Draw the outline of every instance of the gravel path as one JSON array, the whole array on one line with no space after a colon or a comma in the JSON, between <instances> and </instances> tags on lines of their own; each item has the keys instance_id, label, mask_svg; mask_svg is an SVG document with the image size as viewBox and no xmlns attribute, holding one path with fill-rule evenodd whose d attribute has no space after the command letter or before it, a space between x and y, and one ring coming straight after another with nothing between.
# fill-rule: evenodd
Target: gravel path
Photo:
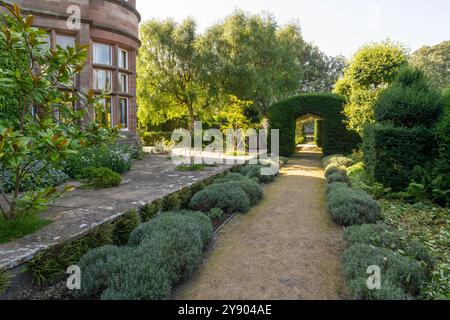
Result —
<instances>
[{"instance_id":1,"label":"gravel path","mask_svg":"<svg viewBox=\"0 0 450 320\"><path fill-rule=\"evenodd\" d=\"M313 149L308 149L290 160L289 164L282 169L280 177L266 188L264 200L247 214L238 216L232 221L218 234L203 264L189 282L180 287L174 295L174 299L208 299L212 300L223 299L263 299L274 300L283 299L292 300L340 299L345 298L340 260L341 244L341 230L330 221L325 208L325 183L320 161L320 153Z\"/></svg>"}]
</instances>

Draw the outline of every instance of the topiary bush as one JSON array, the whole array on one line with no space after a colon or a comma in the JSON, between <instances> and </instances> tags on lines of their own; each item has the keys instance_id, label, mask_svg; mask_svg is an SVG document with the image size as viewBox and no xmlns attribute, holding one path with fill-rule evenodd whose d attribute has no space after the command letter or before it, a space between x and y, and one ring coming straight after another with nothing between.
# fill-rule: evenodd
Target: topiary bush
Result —
<instances>
[{"instance_id":1,"label":"topiary bush","mask_svg":"<svg viewBox=\"0 0 450 320\"><path fill-rule=\"evenodd\" d=\"M347 190L348 188L348 184L343 182L334 182L327 185L326 193L327 195L331 193L336 192L335 190L338 189L342 189Z\"/></svg>"},{"instance_id":2,"label":"topiary bush","mask_svg":"<svg viewBox=\"0 0 450 320\"><path fill-rule=\"evenodd\" d=\"M347 183L347 179L343 174L339 173L334 173L330 175L329 175L327 179L327 181L329 184L337 182Z\"/></svg>"},{"instance_id":3,"label":"topiary bush","mask_svg":"<svg viewBox=\"0 0 450 320\"><path fill-rule=\"evenodd\" d=\"M120 185L122 181L122 177L117 173L108 168L91 168L84 171L83 174L87 181L89 186L91 186L97 189L107 188L111 188Z\"/></svg>"},{"instance_id":4,"label":"topiary bush","mask_svg":"<svg viewBox=\"0 0 450 320\"><path fill-rule=\"evenodd\" d=\"M244 175L240 173L231 173L233 172L229 173L225 176L224 177L215 179L214 183L225 183L231 181L242 181L249 177L247 177Z\"/></svg>"},{"instance_id":5,"label":"topiary bush","mask_svg":"<svg viewBox=\"0 0 450 320\"><path fill-rule=\"evenodd\" d=\"M261 183L269 183L274 181L275 177L274 175L262 175L261 172L263 165L247 165L241 168L241 174L249 178L254 179L260 182Z\"/></svg>"},{"instance_id":6,"label":"topiary bush","mask_svg":"<svg viewBox=\"0 0 450 320\"><path fill-rule=\"evenodd\" d=\"M348 281L365 277L367 278L367 271L369 266L378 266L381 270L382 281L388 281L393 285L403 290L407 293L415 296L419 294L422 287L427 280L426 271L422 264L415 260L388 249L381 248L365 244L355 244L344 252L342 259L343 263L344 274Z\"/></svg>"},{"instance_id":7,"label":"topiary bush","mask_svg":"<svg viewBox=\"0 0 450 320\"><path fill-rule=\"evenodd\" d=\"M327 205L328 211L334 221L339 224L345 226L357 225L367 223L373 223L381 218L381 210L379 204L368 194L362 191L358 191L347 188L338 187L329 190L327 197Z\"/></svg>"},{"instance_id":8,"label":"topiary bush","mask_svg":"<svg viewBox=\"0 0 450 320\"><path fill-rule=\"evenodd\" d=\"M143 224L133 231L130 238L128 247L107 246L91 251L81 258L79 265L82 271L82 290L74 292L78 298L100 298L104 300L154 300L167 299L171 293L171 288L191 274L201 261L203 250L211 238L213 229L211 220L201 212L181 211L164 213L149 222Z\"/></svg>"},{"instance_id":9,"label":"topiary bush","mask_svg":"<svg viewBox=\"0 0 450 320\"><path fill-rule=\"evenodd\" d=\"M409 184L411 180L411 174L414 168L423 164L429 161L435 157L437 153L435 138L433 132L427 128L421 127L408 128L404 127L397 127L387 124L376 124L367 126L365 130L364 139L362 147L364 154L364 162L369 174L374 177L376 181L390 188L394 191L400 191L405 189Z\"/></svg>"},{"instance_id":10,"label":"topiary bush","mask_svg":"<svg viewBox=\"0 0 450 320\"><path fill-rule=\"evenodd\" d=\"M334 154L347 154L356 149L360 139L358 134L347 130L343 113L345 101L343 97L332 94L305 94L299 96L290 98L275 104L269 107L268 114L271 129L279 129L280 137L280 155L285 156L289 156L296 152L296 147L295 139L296 131L296 120L301 117L310 114L324 118L321 122L322 144L323 151L326 156Z\"/></svg>"},{"instance_id":11,"label":"topiary bush","mask_svg":"<svg viewBox=\"0 0 450 320\"><path fill-rule=\"evenodd\" d=\"M430 270L433 265L433 259L426 247L419 242L414 240L407 239L405 235L398 230L383 223L377 224L366 224L359 226L352 226L347 228L344 233L344 240L348 247L358 244L366 244L401 252L410 257L425 263Z\"/></svg>"},{"instance_id":12,"label":"topiary bush","mask_svg":"<svg viewBox=\"0 0 450 320\"><path fill-rule=\"evenodd\" d=\"M247 212L250 208L250 201L244 190L240 187L232 189L228 188L223 188L223 185L219 184L215 184L207 187L193 196L190 203L190 207L195 210L206 212L210 211L213 208L219 208L229 213L240 212Z\"/></svg>"},{"instance_id":13,"label":"topiary bush","mask_svg":"<svg viewBox=\"0 0 450 320\"><path fill-rule=\"evenodd\" d=\"M420 126L432 127L440 117L443 107L440 94L431 87L428 80L423 72L418 69L405 68L401 70L393 83L380 95L375 104L375 117L378 122L388 122L396 126L411 127L409 128Z\"/></svg>"},{"instance_id":14,"label":"topiary bush","mask_svg":"<svg viewBox=\"0 0 450 320\"><path fill-rule=\"evenodd\" d=\"M325 168L329 166L329 165L333 165L339 167L344 167L346 168L351 166L355 163L354 162L351 158L345 157L341 155L333 155L331 156L325 157L322 161L323 165Z\"/></svg>"},{"instance_id":15,"label":"topiary bush","mask_svg":"<svg viewBox=\"0 0 450 320\"><path fill-rule=\"evenodd\" d=\"M329 164L325 169L325 177L327 178L332 175L335 174L339 174L345 177L347 176L346 167L340 166L338 166L334 164Z\"/></svg>"},{"instance_id":16,"label":"topiary bush","mask_svg":"<svg viewBox=\"0 0 450 320\"><path fill-rule=\"evenodd\" d=\"M228 188L232 189L241 188L246 194L249 200L251 205L254 205L262 199L263 195L263 189L258 183L251 179L247 178L246 178L242 180L227 181L229 182L221 183L217 183L215 184L221 185L224 189Z\"/></svg>"}]
</instances>

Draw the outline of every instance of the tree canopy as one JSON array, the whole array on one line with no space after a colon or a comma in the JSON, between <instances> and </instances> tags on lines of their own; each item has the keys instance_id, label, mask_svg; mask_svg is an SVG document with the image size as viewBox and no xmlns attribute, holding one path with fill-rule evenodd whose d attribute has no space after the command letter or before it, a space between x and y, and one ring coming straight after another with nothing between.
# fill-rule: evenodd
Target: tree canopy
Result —
<instances>
[{"instance_id":1,"label":"tree canopy","mask_svg":"<svg viewBox=\"0 0 450 320\"><path fill-rule=\"evenodd\" d=\"M342 78L337 82L334 92L342 95L346 97L347 103L344 109L349 129L354 130L362 134L365 125L374 122L374 104L377 98L386 87L390 83L394 80L399 70L403 67L407 65L407 55L406 50L401 45L388 41L376 43L366 45L359 49L352 59Z\"/></svg>"},{"instance_id":2,"label":"tree canopy","mask_svg":"<svg viewBox=\"0 0 450 320\"><path fill-rule=\"evenodd\" d=\"M434 46L425 46L414 52L411 58L411 64L423 70L426 74L434 86L439 89L442 90L450 85L450 41L446 41Z\"/></svg>"}]
</instances>

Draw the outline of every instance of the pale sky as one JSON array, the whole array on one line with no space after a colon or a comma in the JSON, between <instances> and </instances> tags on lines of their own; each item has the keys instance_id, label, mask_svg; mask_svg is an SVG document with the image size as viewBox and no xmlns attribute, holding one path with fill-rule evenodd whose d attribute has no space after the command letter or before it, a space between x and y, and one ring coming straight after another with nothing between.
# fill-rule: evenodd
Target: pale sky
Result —
<instances>
[{"instance_id":1,"label":"pale sky","mask_svg":"<svg viewBox=\"0 0 450 320\"><path fill-rule=\"evenodd\" d=\"M413 51L424 45L434 45L446 40L450 40L450 0L137 0L138 9L142 15L143 21L153 18L162 19L171 17L178 21L190 16L197 20L200 33L213 24L222 20L236 9L240 9L253 13L269 12L273 13L281 25L294 20L300 21L304 38L309 42L313 42L329 55L345 54L348 58L364 43L384 40L388 38L403 43Z\"/></svg>"}]
</instances>

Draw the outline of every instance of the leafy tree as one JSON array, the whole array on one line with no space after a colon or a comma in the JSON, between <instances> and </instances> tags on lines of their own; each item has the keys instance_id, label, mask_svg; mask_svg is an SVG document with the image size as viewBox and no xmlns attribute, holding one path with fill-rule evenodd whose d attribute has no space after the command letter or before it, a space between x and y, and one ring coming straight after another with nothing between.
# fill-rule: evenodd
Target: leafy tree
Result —
<instances>
[{"instance_id":1,"label":"leafy tree","mask_svg":"<svg viewBox=\"0 0 450 320\"><path fill-rule=\"evenodd\" d=\"M199 39L198 46L205 60L205 64L202 71L203 77L208 83L211 91L215 96L232 95L243 101L253 101L257 112L264 115L271 104L275 101L296 92L301 77L300 66L296 49L304 44L299 27L295 25L289 25L281 30L272 16L248 15L241 11L237 11L222 22L213 26Z\"/></svg>"},{"instance_id":2,"label":"leafy tree","mask_svg":"<svg viewBox=\"0 0 450 320\"><path fill-rule=\"evenodd\" d=\"M140 75L137 86L137 92L139 107L138 115L140 126L144 127L149 123L157 124L169 119L187 117L190 129L193 129L193 125L199 114L208 104L206 96L206 91L200 81L199 70L202 62L197 52L195 44L197 39L196 30L196 23L190 18L179 24L171 20L160 21L150 20L142 25L140 31L142 46L138 57L137 70Z\"/></svg>"},{"instance_id":3,"label":"leafy tree","mask_svg":"<svg viewBox=\"0 0 450 320\"><path fill-rule=\"evenodd\" d=\"M433 85L439 89L442 90L450 85L450 41L446 41L434 46L424 46L412 54L411 60L411 64L423 70L430 79Z\"/></svg>"},{"instance_id":4,"label":"leafy tree","mask_svg":"<svg viewBox=\"0 0 450 320\"><path fill-rule=\"evenodd\" d=\"M331 92L333 89L338 79L342 77L347 64L346 58L342 56L333 57L325 55L318 47L311 44L306 44L303 50L299 50L300 54L301 70L303 74L303 78L300 82L300 87L299 91L302 93L310 93Z\"/></svg>"},{"instance_id":5,"label":"leafy tree","mask_svg":"<svg viewBox=\"0 0 450 320\"><path fill-rule=\"evenodd\" d=\"M374 122L374 104L381 93L395 78L399 70L407 64L407 59L406 50L398 44L388 41L371 44L363 46L354 56L345 72L343 77L336 84L334 92L342 95L346 97L347 101L344 112L347 118L348 128L362 134L365 125Z\"/></svg>"},{"instance_id":6,"label":"leafy tree","mask_svg":"<svg viewBox=\"0 0 450 320\"><path fill-rule=\"evenodd\" d=\"M46 166L59 163L82 146L93 144L97 141L109 136L110 131L95 125L89 125L86 132L79 126L85 113L85 107L74 111L72 104L75 98L60 88L71 88L71 78L83 68L87 53L84 47L76 49L71 48L51 50L45 46L45 31L31 27L33 23L33 16L22 17L19 6L8 7L9 15L4 15L5 23L0 29L0 50L3 54L0 72L0 83L2 90L8 94L6 101L12 102L4 107L10 116L0 118L0 179L4 179L3 174L7 170L14 175L14 191L12 197L7 196L0 186L0 193L7 207L0 204L0 211L6 219L14 219L18 213L25 211L32 212L45 208L48 203L62 194L53 188L32 191L20 194L21 181L27 178L37 165L45 164L40 172L45 172ZM79 101L87 106L96 102L92 92ZM17 57L24 58L23 63L17 63Z\"/></svg>"}]
</instances>

